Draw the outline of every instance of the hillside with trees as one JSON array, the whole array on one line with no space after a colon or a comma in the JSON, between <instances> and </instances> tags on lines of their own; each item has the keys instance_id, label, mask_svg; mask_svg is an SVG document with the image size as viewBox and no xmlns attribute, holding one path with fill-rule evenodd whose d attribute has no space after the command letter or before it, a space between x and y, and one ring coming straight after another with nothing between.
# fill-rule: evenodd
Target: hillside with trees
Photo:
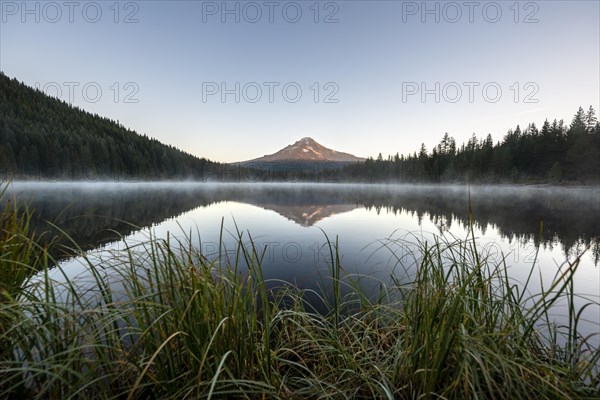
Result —
<instances>
[{"instance_id":1,"label":"hillside with trees","mask_svg":"<svg viewBox=\"0 0 600 400\"><path fill-rule=\"evenodd\" d=\"M474 133L467 143L458 147L455 140L447 132L438 145L428 152L423 143L419 151L407 156L396 155L385 158L380 154L376 159L370 158L364 162L351 165L340 172L340 180L347 181L422 182L469 182L492 183L570 183L584 184L598 183L600 179L600 125L595 115L595 111L591 105L586 113L581 106L574 116L570 125L566 126L563 120L550 122L546 120L540 129L533 122L522 130L520 126L510 130L501 141L495 143L489 134L484 138L478 138Z\"/></svg>"},{"instance_id":2,"label":"hillside with trees","mask_svg":"<svg viewBox=\"0 0 600 400\"><path fill-rule=\"evenodd\" d=\"M6 178L17 178L26 177L45 181L52 180L112 180L117 181L131 179L199 179L205 177L206 168L217 165L205 159L197 157L126 128L114 121L79 109L8 77L0 71L0 176Z\"/></svg>"},{"instance_id":3,"label":"hillside with trees","mask_svg":"<svg viewBox=\"0 0 600 400\"><path fill-rule=\"evenodd\" d=\"M71 180L152 180L185 179L223 181L301 181L349 182L423 182L528 183L596 184L600 181L600 125L591 105L587 111L580 107L568 126L561 120L545 121L540 128L531 122L524 130L519 126L509 131L501 141L495 142L490 135L479 139L474 133L467 143L458 146L455 139L446 133L438 144L429 152L423 143L418 152L408 155L395 154L384 158L381 153L377 158L351 164L342 168L325 163L312 169L292 168L271 169L267 172L248 166L219 164L190 154L124 127L117 122L79 109L10 78L0 72L0 178L22 178L46 181Z\"/></svg>"}]
</instances>

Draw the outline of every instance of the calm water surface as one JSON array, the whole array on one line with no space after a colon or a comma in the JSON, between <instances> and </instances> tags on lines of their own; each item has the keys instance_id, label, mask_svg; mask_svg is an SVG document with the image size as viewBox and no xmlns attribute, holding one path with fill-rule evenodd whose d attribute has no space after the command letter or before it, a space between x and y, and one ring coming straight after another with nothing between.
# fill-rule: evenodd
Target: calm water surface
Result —
<instances>
[{"instance_id":1,"label":"calm water surface","mask_svg":"<svg viewBox=\"0 0 600 400\"><path fill-rule=\"evenodd\" d=\"M491 187L380 185L153 183L110 184L96 183L41 184L35 183L14 183L9 191L37 210L35 224L38 234L50 229L49 221L61 227L100 265L110 259L116 250L147 240L149 236L183 238L191 232L194 246L201 249L209 259L218 257L221 224L226 255L234 256L238 231L265 250L263 269L265 278L295 283L298 287L327 291L330 258L325 235L334 241L338 239L344 272L361 280L362 289L375 292L380 283L390 283L392 275L408 281L414 268L413 254L418 240L431 242L434 234L450 238L467 239L469 232L469 203L471 207L475 236L481 252L498 262L504 256L512 278L517 282L524 282L535 260L532 288L538 288L541 282L548 284L567 260L572 261L583 253L575 284L575 291L579 295L597 300L600 296L600 188L569 188L501 186ZM83 279L90 272L87 265L67 251L54 251L68 277ZM592 333L600 331L600 309L588 308L586 330Z\"/></svg>"}]
</instances>

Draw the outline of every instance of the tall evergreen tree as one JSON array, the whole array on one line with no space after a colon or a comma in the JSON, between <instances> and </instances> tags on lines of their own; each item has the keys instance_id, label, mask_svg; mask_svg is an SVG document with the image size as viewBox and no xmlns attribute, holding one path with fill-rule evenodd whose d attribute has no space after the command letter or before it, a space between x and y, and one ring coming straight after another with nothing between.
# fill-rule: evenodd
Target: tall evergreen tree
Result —
<instances>
[{"instance_id":1,"label":"tall evergreen tree","mask_svg":"<svg viewBox=\"0 0 600 400\"><path fill-rule=\"evenodd\" d=\"M591 105L590 106L586 115L585 121L586 123L586 128L588 132L589 133L593 133L596 127L598 121L597 120L595 113L595 111Z\"/></svg>"},{"instance_id":2,"label":"tall evergreen tree","mask_svg":"<svg viewBox=\"0 0 600 400\"><path fill-rule=\"evenodd\" d=\"M579 108L576 114L575 114L571 123L569 131L574 134L583 133L587 131L587 117L582 107Z\"/></svg>"}]
</instances>

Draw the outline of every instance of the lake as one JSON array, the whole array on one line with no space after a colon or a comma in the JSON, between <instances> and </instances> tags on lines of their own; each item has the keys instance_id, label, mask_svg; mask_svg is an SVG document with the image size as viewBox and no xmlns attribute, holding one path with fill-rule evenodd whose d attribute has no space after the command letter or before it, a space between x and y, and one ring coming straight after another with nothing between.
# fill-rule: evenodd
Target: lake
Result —
<instances>
[{"instance_id":1,"label":"lake","mask_svg":"<svg viewBox=\"0 0 600 400\"><path fill-rule=\"evenodd\" d=\"M450 240L470 238L470 220L478 248L482 254L498 263L504 259L510 274L516 283L525 281L535 261L535 271L530 289L549 284L566 261L581 260L575 283L575 291L582 305L587 297L597 301L600 296L600 189L595 187L386 185L272 183L268 184L162 183L13 183L8 192L37 211L33 224L38 233L53 229L49 222L58 225L99 265L103 265L122 249L147 240L149 236L184 240L191 235L192 245L201 249L208 258L235 257L235 244L239 235L264 251L263 273L273 286L288 282L305 289L327 292L331 258L327 238L334 243L338 241L344 275L351 277L367 292L375 294L379 285L391 283L391 276L408 282L415 267L414 256L419 241L431 243L436 235ZM53 253L68 277L83 277L89 273L87 265L72 250L56 247ZM600 331L600 309L591 307L586 310L586 331L591 333ZM73 249L73 244L63 238L61 244ZM40 241L50 240L50 235L42 235ZM559 307L556 315L560 319L563 310Z\"/></svg>"}]
</instances>

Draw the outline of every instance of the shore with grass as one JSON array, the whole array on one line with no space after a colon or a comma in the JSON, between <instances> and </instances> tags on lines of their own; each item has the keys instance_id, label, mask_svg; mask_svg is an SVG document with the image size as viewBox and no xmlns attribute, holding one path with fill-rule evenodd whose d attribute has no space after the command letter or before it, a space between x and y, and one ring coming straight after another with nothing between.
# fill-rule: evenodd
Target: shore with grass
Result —
<instances>
[{"instance_id":1,"label":"shore with grass","mask_svg":"<svg viewBox=\"0 0 600 400\"><path fill-rule=\"evenodd\" d=\"M344 272L336 240L329 240L331 293L309 293L323 303L319 313L306 299L308 292L287 283L276 290L262 276L261 265L266 249L256 247L246 233L240 232L235 252L209 259L192 245L194 238L151 238L134 249L124 246L111 263L116 266L111 277L84 255L93 279L93 293L66 276L59 282L51 278L62 273L60 264L56 267L47 250L37 245L37 236L27 225L33 211L14 203L0 213L0 398L47 399L245 398L249 399L360 398L406 399L580 399L600 397L600 353L596 336L585 336L578 330L584 308L598 306L597 299L578 307L572 284L580 259L564 264L550 286L540 291L528 291L528 282L515 283L508 275L506 262L489 258L478 247L474 235L461 239L439 236L432 241L417 243L410 283L392 279L375 296L364 294ZM569 314L559 325L554 322L553 308L558 304L566 304ZM121 283L117 289L111 284L116 272ZM340 290L347 284L354 290Z\"/></svg>"}]
</instances>

